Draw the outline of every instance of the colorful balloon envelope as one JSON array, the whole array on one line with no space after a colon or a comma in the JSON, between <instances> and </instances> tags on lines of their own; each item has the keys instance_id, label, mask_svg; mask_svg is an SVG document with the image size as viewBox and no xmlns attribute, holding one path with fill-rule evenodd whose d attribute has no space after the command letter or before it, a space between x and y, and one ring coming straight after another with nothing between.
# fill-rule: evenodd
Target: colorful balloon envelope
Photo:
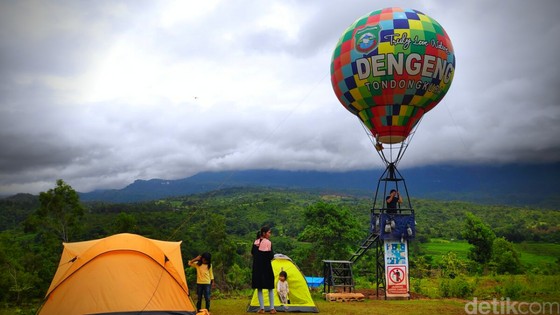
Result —
<instances>
[{"instance_id":1,"label":"colorful balloon envelope","mask_svg":"<svg viewBox=\"0 0 560 315\"><path fill-rule=\"evenodd\" d=\"M450 88L455 69L455 57L452 44L446 32L437 21L417 10L397 8L386 8L375 11L356 20L342 35L333 53L331 64L331 82L336 95L345 108L358 117L379 142L390 144L398 143L405 140L424 114L438 104Z\"/></svg>"}]
</instances>

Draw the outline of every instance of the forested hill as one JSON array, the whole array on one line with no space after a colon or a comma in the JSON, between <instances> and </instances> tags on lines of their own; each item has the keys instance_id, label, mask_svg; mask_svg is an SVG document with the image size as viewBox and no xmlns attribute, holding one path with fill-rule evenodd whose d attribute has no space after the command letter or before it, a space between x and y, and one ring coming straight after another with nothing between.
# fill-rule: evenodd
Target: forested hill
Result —
<instances>
[{"instance_id":1,"label":"forested hill","mask_svg":"<svg viewBox=\"0 0 560 315\"><path fill-rule=\"evenodd\" d=\"M159 230L170 233L185 220L184 214L195 210L202 211L208 209L212 214L225 217L228 234L239 236L251 235L265 222L296 238L303 228L303 213L305 208L322 201L348 208L363 225L363 229L367 231L371 206L371 198L357 197L345 195L315 193L299 190L272 188L229 188L198 194L167 198L154 201L121 204L101 202L85 202L87 210L84 231L94 230L96 235L83 235L83 240L118 232L110 229L115 228L116 217L125 213L136 221L136 230L132 232L166 238L170 235L159 235ZM499 235L515 242L530 241L560 242L560 211L533 207L523 207L487 205L456 201L441 201L413 198L412 203L415 210L419 237L424 239L433 238L460 238L466 212L471 212L479 217ZM20 195L5 199L0 199L0 231L15 228L37 209L39 204L37 196L27 195ZM168 228L161 230L161 225Z\"/></svg>"},{"instance_id":2,"label":"forested hill","mask_svg":"<svg viewBox=\"0 0 560 315\"><path fill-rule=\"evenodd\" d=\"M411 197L441 200L453 200L492 204L497 204L521 206L528 205L556 209L560 209L560 191L557 187L560 176L560 164L538 165L474 166L434 166L399 170L405 179ZM172 196L178 196L211 191L218 189L232 187L268 187L302 189L326 192L334 192L360 196L372 196L383 170L376 170L338 172L256 170L200 173L191 177L177 180L154 179L150 180L138 180L122 189L100 190L80 194L83 201L133 202L152 200Z\"/></svg>"}]
</instances>

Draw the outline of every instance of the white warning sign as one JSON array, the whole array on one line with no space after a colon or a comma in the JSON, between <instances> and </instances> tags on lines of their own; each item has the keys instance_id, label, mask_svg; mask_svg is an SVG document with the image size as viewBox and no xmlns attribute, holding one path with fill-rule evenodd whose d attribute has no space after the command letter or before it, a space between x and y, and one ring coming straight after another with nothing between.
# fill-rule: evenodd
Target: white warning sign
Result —
<instances>
[{"instance_id":1,"label":"white warning sign","mask_svg":"<svg viewBox=\"0 0 560 315\"><path fill-rule=\"evenodd\" d=\"M386 240L384 245L385 255L385 266L386 288L386 297L409 297L408 268L408 247L406 241L402 242Z\"/></svg>"}]
</instances>

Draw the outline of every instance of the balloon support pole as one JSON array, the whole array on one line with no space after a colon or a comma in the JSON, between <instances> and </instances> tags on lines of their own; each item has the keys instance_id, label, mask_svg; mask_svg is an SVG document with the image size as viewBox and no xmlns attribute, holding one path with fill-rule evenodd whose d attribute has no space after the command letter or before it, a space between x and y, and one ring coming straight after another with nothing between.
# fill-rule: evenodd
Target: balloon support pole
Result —
<instances>
[{"instance_id":1,"label":"balloon support pole","mask_svg":"<svg viewBox=\"0 0 560 315\"><path fill-rule=\"evenodd\" d=\"M387 293L386 272L386 259L387 255L385 247L386 242L399 242L405 244L408 249L408 244L416 236L415 221L415 216L405 179L396 167L396 162L387 162L385 170L379 178L374 198L373 206L371 210L371 214L370 235L377 235L376 250L376 278L377 296L379 297L381 291L386 300L388 297ZM397 209L388 209L386 202L386 197L392 189L396 189L403 198L403 204L397 203ZM409 278L409 271L406 276Z\"/></svg>"},{"instance_id":2,"label":"balloon support pole","mask_svg":"<svg viewBox=\"0 0 560 315\"><path fill-rule=\"evenodd\" d=\"M391 294L391 285L387 286L386 274L388 274L385 268L394 268L394 258L387 260L390 255L385 247L389 244L398 244L393 246L401 247L406 249L405 259L406 263L406 271L407 283L410 284L410 273L408 269L408 246L410 241L414 238L416 233L415 224L415 217L404 178L398 170L395 163L391 162L387 166L378 181L373 206L371 210L370 223L370 232L368 236L362 243L348 261L349 265L355 263L359 258L363 256L368 249L375 248L376 278L377 297L383 295L385 299L392 298ZM401 195L406 203L406 205L398 204L396 209L388 209L385 198L381 198L380 206L377 205L378 197L382 192L382 196L387 196L387 192L393 189L398 190L400 194L403 189L406 196ZM410 292L405 292L407 297L410 298Z\"/></svg>"},{"instance_id":3,"label":"balloon support pole","mask_svg":"<svg viewBox=\"0 0 560 315\"><path fill-rule=\"evenodd\" d=\"M380 198L381 204L383 206L376 207L380 193L381 191L383 196L387 196L390 190L394 189L401 193L404 188L404 194L403 199L405 199L409 209L412 209L412 205L410 200L407 186L405 180L401 174L398 170L396 166L396 162L388 162L385 170L379 178L374 198L373 208L375 209L386 210L386 206L384 198ZM399 204L399 210L403 210L407 208L403 208Z\"/></svg>"}]
</instances>

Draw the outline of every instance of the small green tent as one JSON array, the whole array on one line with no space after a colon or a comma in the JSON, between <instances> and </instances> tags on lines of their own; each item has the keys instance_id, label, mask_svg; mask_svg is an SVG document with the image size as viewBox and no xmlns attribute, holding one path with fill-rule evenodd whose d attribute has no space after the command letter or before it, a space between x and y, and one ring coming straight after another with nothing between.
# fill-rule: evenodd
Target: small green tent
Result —
<instances>
[{"instance_id":1,"label":"small green tent","mask_svg":"<svg viewBox=\"0 0 560 315\"><path fill-rule=\"evenodd\" d=\"M287 280L289 287L289 298L290 304L286 305L281 305L279 297L274 289L275 297L275 309L280 312L318 313L319 312L312 298L304 275L291 259L287 256L280 254L276 254L272 262L273 271L275 275L275 284L277 283L279 274L282 270L286 272L288 276ZM259 304L257 294L257 290L254 290L254 293L250 303L247 308L247 312L257 312L259 309ZM268 301L268 290L264 289L263 293L265 308L268 311L270 307Z\"/></svg>"}]
</instances>

